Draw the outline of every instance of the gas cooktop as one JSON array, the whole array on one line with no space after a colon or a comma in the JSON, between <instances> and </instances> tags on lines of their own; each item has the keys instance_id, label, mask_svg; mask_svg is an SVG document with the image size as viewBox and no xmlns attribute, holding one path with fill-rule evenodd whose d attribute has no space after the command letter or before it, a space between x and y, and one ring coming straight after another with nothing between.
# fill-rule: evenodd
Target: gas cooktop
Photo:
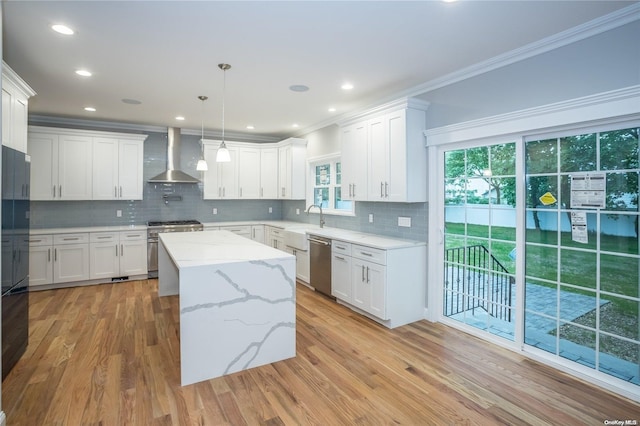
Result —
<instances>
[{"instance_id":1,"label":"gas cooktop","mask_svg":"<svg viewBox=\"0 0 640 426\"><path fill-rule=\"evenodd\" d=\"M173 220L169 221L150 221L148 222L148 226L154 227L159 226L165 226L188 225L198 225L202 224L198 221L196 220Z\"/></svg>"}]
</instances>

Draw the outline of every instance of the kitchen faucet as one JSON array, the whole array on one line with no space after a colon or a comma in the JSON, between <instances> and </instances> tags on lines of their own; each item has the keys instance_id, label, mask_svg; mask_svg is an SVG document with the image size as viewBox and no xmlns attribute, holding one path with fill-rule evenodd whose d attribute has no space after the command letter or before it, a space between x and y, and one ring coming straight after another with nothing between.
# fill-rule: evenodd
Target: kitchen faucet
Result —
<instances>
[{"instance_id":1,"label":"kitchen faucet","mask_svg":"<svg viewBox=\"0 0 640 426\"><path fill-rule=\"evenodd\" d=\"M323 211L321 206L316 204L311 204L307 209L306 213L309 214L310 211L312 207L317 207L320 211L320 228L323 228L325 223L324 217L323 215Z\"/></svg>"}]
</instances>

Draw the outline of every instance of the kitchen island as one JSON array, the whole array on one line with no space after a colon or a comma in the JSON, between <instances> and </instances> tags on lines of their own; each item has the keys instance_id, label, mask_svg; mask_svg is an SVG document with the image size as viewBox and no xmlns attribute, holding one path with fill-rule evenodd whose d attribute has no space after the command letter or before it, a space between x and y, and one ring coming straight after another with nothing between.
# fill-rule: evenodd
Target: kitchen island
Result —
<instances>
[{"instance_id":1,"label":"kitchen island","mask_svg":"<svg viewBox=\"0 0 640 426\"><path fill-rule=\"evenodd\" d=\"M206 231L202 232L166 233L159 235L158 259L159 269L158 296L179 295L180 323L181 382L183 386L285 359L295 357L296 286L295 277L295 257L286 253L227 231Z\"/></svg>"}]
</instances>

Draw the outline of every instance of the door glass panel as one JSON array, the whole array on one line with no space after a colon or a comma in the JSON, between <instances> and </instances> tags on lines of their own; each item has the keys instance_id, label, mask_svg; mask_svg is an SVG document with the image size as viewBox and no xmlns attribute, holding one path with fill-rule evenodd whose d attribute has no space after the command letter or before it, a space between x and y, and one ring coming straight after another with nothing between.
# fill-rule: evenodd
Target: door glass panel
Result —
<instances>
[{"instance_id":1,"label":"door glass panel","mask_svg":"<svg viewBox=\"0 0 640 426\"><path fill-rule=\"evenodd\" d=\"M638 128L588 133L525 143L526 218L524 342L555 355L635 384L640 384L640 323L640 264L638 230ZM579 202L583 194L571 186L576 173L583 175L595 173L604 174L605 182L601 207L587 203L582 208ZM572 206L572 189L575 198Z\"/></svg>"},{"instance_id":2,"label":"door glass panel","mask_svg":"<svg viewBox=\"0 0 640 426\"><path fill-rule=\"evenodd\" d=\"M487 332L510 340L514 340L515 309L515 195L515 143L509 143L449 151L444 154L445 232L445 245L443 315Z\"/></svg>"}]
</instances>

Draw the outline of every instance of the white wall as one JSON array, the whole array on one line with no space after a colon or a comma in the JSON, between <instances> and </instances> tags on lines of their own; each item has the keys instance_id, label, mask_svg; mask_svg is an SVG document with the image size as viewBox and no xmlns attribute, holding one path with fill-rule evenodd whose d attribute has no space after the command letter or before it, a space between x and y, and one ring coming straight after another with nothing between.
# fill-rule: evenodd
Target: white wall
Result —
<instances>
[{"instance_id":1,"label":"white wall","mask_svg":"<svg viewBox=\"0 0 640 426\"><path fill-rule=\"evenodd\" d=\"M307 151L307 157L310 158L316 157L328 154L337 153L341 151L339 132L339 125L333 124L302 136L301 137L308 140Z\"/></svg>"}]
</instances>

